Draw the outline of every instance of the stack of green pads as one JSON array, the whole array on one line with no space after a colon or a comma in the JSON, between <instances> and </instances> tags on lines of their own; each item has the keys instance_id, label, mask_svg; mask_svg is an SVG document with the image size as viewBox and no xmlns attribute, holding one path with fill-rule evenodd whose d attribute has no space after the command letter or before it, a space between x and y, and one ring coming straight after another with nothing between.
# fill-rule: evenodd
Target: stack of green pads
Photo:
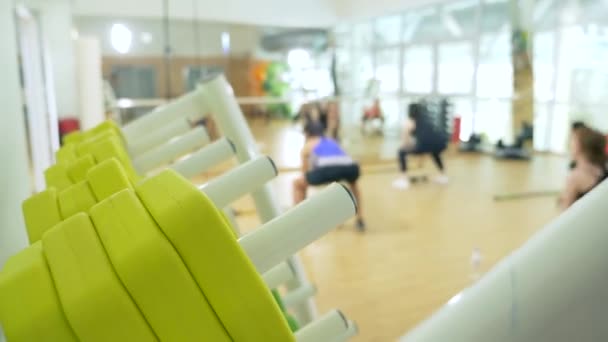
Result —
<instances>
[{"instance_id":1,"label":"stack of green pads","mask_svg":"<svg viewBox=\"0 0 608 342\"><path fill-rule=\"evenodd\" d=\"M223 213L199 190L187 180L170 170L140 181L131 165L118 131L113 132L112 124L104 124L93 134L80 134L69 139L58 155L60 166L46 173L49 188L25 201L23 207L31 245L8 260L0 274L0 321L10 342L31 341L293 341L294 337L283 311L238 243Z\"/></svg>"}]
</instances>

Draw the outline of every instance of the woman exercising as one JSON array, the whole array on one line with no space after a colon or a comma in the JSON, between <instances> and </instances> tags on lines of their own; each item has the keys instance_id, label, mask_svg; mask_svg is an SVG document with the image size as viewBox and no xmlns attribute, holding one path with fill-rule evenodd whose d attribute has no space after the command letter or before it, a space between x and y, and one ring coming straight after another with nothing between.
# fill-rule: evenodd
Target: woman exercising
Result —
<instances>
[{"instance_id":1,"label":"woman exercising","mask_svg":"<svg viewBox=\"0 0 608 342\"><path fill-rule=\"evenodd\" d=\"M403 175L393 182L393 186L398 189L404 190L410 187L410 181L407 175L407 156L410 154L431 154L434 162L440 173L435 179L436 183L444 184L448 184L448 178L445 173L444 165L440 154L447 148L447 139L442 136L435 127L424 114L423 107L419 104L411 104L408 109L408 118L404 127L403 140L403 144L398 153L398 158L400 169Z\"/></svg>"},{"instance_id":2,"label":"woman exercising","mask_svg":"<svg viewBox=\"0 0 608 342\"><path fill-rule=\"evenodd\" d=\"M322 185L334 182L339 182L343 181L347 183L357 203L358 208L357 219L357 229L361 231L365 229L362 213L360 194L357 182L360 175L360 170L359 166L351 157L346 154L336 141L324 136L324 129L321 123L317 121L311 121L306 124L305 129L306 141L301 153L303 175L295 179L293 184L294 194L294 204L298 204L306 198L308 185Z\"/></svg>"},{"instance_id":3,"label":"woman exercising","mask_svg":"<svg viewBox=\"0 0 608 342\"><path fill-rule=\"evenodd\" d=\"M560 198L559 204L562 210L569 208L574 203L578 200L583 197L595 187L608 177L606 169L606 156L605 152L606 138L598 132L592 129L585 127L580 127L572 131L570 146L574 166L567 179L565 187Z\"/></svg>"}]
</instances>

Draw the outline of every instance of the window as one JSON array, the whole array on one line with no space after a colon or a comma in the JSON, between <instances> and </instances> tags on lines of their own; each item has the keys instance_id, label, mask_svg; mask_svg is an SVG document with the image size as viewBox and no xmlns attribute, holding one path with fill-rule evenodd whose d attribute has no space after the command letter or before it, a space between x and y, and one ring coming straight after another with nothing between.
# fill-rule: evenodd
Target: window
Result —
<instances>
[{"instance_id":1,"label":"window","mask_svg":"<svg viewBox=\"0 0 608 342\"><path fill-rule=\"evenodd\" d=\"M364 23L359 23L354 26L353 39L354 46L357 48L368 48L372 46L373 38L374 30L373 32L373 27L371 22L366 22Z\"/></svg>"},{"instance_id":2,"label":"window","mask_svg":"<svg viewBox=\"0 0 608 342\"><path fill-rule=\"evenodd\" d=\"M399 81L400 69L400 49L396 47L377 51L376 56L376 78L379 82L379 89L381 93L398 93L400 89Z\"/></svg>"},{"instance_id":3,"label":"window","mask_svg":"<svg viewBox=\"0 0 608 342\"><path fill-rule=\"evenodd\" d=\"M372 55L368 50L354 50L352 57L353 57L350 71L352 74L352 88L355 96L368 96L366 92L369 87L370 83L374 78L373 60Z\"/></svg>"},{"instance_id":4,"label":"window","mask_svg":"<svg viewBox=\"0 0 608 342\"><path fill-rule=\"evenodd\" d=\"M375 25L375 33L376 40L374 43L375 46L379 47L398 44L401 40L402 16L398 15L392 15L394 16L383 17L376 20Z\"/></svg>"},{"instance_id":5,"label":"window","mask_svg":"<svg viewBox=\"0 0 608 342\"><path fill-rule=\"evenodd\" d=\"M189 92L195 89L197 85L203 80L208 79L209 77L223 73L223 67L219 66L189 66L184 68L183 73L186 92Z\"/></svg>"},{"instance_id":6,"label":"window","mask_svg":"<svg viewBox=\"0 0 608 342\"><path fill-rule=\"evenodd\" d=\"M552 101L554 97L553 91L554 71L554 44L555 36L554 32L549 31L535 34L534 39L534 56L533 60L534 66L534 93L535 100L543 102Z\"/></svg>"},{"instance_id":7,"label":"window","mask_svg":"<svg viewBox=\"0 0 608 342\"><path fill-rule=\"evenodd\" d=\"M511 59L510 36L508 32L498 34L487 34L482 36L480 42L479 61L477 79L477 96L486 98L505 97L511 97L513 92L513 73Z\"/></svg>"},{"instance_id":8,"label":"window","mask_svg":"<svg viewBox=\"0 0 608 342\"><path fill-rule=\"evenodd\" d=\"M146 98L156 98L157 96L156 86L157 78L157 71L154 66L118 65L112 67L111 78L111 83L118 98L133 98L137 99Z\"/></svg>"},{"instance_id":9,"label":"window","mask_svg":"<svg viewBox=\"0 0 608 342\"><path fill-rule=\"evenodd\" d=\"M405 49L404 53L403 82L405 91L409 93L428 94L433 92L434 69L433 62L433 48L429 45L422 45L420 46L415 46Z\"/></svg>"},{"instance_id":10,"label":"window","mask_svg":"<svg viewBox=\"0 0 608 342\"><path fill-rule=\"evenodd\" d=\"M473 59L473 48L471 42L457 42L455 43L446 43L439 45L438 88L439 93L444 94L467 94L471 92L473 77L474 64Z\"/></svg>"},{"instance_id":11,"label":"window","mask_svg":"<svg viewBox=\"0 0 608 342\"><path fill-rule=\"evenodd\" d=\"M354 73L352 69L352 58L350 49L338 48L336 50L336 68L337 78L338 84L340 89L343 94L349 94L353 92L353 81Z\"/></svg>"},{"instance_id":12,"label":"window","mask_svg":"<svg viewBox=\"0 0 608 342\"><path fill-rule=\"evenodd\" d=\"M340 47L349 48L352 44L352 25L343 24L338 26L334 29L333 33L336 46Z\"/></svg>"},{"instance_id":13,"label":"window","mask_svg":"<svg viewBox=\"0 0 608 342\"><path fill-rule=\"evenodd\" d=\"M495 143L500 139L504 139L512 134L511 104L511 100L503 100L494 99L490 100L477 100L477 114L475 118L475 132L479 134L485 134L487 137L490 143Z\"/></svg>"}]
</instances>

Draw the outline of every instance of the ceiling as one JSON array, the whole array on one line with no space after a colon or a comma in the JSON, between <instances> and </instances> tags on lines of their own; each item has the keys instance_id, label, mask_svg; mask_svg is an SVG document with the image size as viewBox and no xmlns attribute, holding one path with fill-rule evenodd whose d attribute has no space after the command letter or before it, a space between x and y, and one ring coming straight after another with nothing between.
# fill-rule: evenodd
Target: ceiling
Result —
<instances>
[{"instance_id":1,"label":"ceiling","mask_svg":"<svg viewBox=\"0 0 608 342\"><path fill-rule=\"evenodd\" d=\"M195 16L201 20L285 27L328 27L339 21L362 17L367 17L396 11L409 7L441 0L254 0L223 0L219 1L203 0L168 0L170 17L175 18L191 19ZM163 12L163 0L102 0L72 0L74 15L160 18Z\"/></svg>"}]
</instances>

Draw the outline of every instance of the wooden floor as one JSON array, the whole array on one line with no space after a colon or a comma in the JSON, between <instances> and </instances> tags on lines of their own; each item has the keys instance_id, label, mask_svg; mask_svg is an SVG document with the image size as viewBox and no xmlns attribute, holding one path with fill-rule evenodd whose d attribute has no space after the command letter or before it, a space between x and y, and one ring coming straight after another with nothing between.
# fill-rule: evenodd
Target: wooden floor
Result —
<instances>
[{"instance_id":1,"label":"wooden floor","mask_svg":"<svg viewBox=\"0 0 608 342\"><path fill-rule=\"evenodd\" d=\"M391 183L397 176L396 165L386 158L395 153L386 152L395 142L383 142L381 137L372 138L356 137L346 147L363 160L364 173L361 182L364 210L369 230L364 234L356 233L351 221L300 252L309 276L319 289L316 299L321 312L338 307L360 326L360 335L353 341L394 341L449 300L454 295L471 284L498 261L515 249L558 214L555 198L547 197L496 203L492 196L501 193L554 190L559 189L565 177L567 161L560 156L537 156L530 162L516 162L498 161L488 156L464 155L452 152L447 155L447 167L450 179L449 185L443 186L432 183L417 185L406 191L392 189ZM298 149L302 140L298 132L286 125L270 126L253 126L263 151L274 157L281 168L288 169L298 164ZM297 172L284 172L272 184L282 207L291 207L291 182ZM238 219L246 231L260 224L254 216L245 214ZM245 213L254 211L250 199L243 199L234 206ZM471 256L477 248L483 260L478 268L472 265ZM430 159L424 166L433 172Z\"/></svg>"}]
</instances>

